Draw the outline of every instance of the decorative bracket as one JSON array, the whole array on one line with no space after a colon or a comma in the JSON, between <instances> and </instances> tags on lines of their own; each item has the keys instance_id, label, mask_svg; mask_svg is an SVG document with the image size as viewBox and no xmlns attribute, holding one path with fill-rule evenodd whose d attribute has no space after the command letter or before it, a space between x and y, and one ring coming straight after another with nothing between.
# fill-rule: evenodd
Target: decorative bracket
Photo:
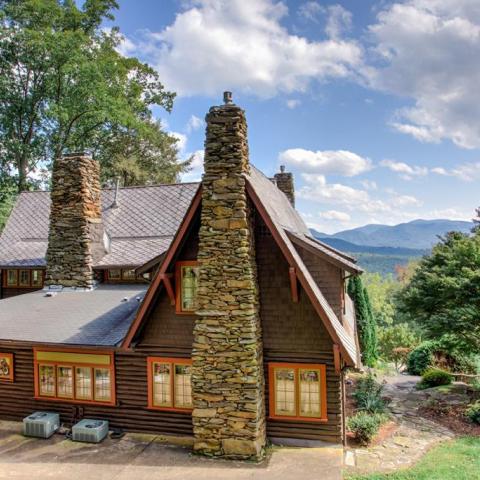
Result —
<instances>
[{"instance_id":1,"label":"decorative bracket","mask_svg":"<svg viewBox=\"0 0 480 480\"><path fill-rule=\"evenodd\" d=\"M299 303L298 284L297 277L295 268L293 267L289 267L289 271L290 285L291 289L292 301L295 303Z\"/></svg>"},{"instance_id":2,"label":"decorative bracket","mask_svg":"<svg viewBox=\"0 0 480 480\"><path fill-rule=\"evenodd\" d=\"M341 356L339 346L338 344L333 344L334 362L335 372L338 374L342 373L341 372Z\"/></svg>"},{"instance_id":3,"label":"decorative bracket","mask_svg":"<svg viewBox=\"0 0 480 480\"><path fill-rule=\"evenodd\" d=\"M176 301L175 296L174 290L172 284L171 279L173 275L170 273L160 273L160 278L161 278L163 282L172 306L175 306Z\"/></svg>"}]
</instances>

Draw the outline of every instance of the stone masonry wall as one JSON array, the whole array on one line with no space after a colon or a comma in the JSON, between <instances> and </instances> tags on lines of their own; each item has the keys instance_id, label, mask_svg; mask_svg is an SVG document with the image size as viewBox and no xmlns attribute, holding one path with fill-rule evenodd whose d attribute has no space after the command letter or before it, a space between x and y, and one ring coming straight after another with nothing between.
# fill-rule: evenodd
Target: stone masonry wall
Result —
<instances>
[{"instance_id":1,"label":"stone masonry wall","mask_svg":"<svg viewBox=\"0 0 480 480\"><path fill-rule=\"evenodd\" d=\"M245 114L239 107L230 104L211 108L206 118L207 126L201 221L198 259L200 263L198 298L199 305L194 330L192 383L194 404L193 421L195 439L194 450L207 455L235 458L260 458L265 444L265 415L263 359L257 280L251 210L248 204L244 174L249 170L247 132Z\"/></svg>"},{"instance_id":2,"label":"stone masonry wall","mask_svg":"<svg viewBox=\"0 0 480 480\"><path fill-rule=\"evenodd\" d=\"M281 171L275 174L274 177L277 186L287 197L294 208L295 206L295 202L294 183L293 174L289 172L285 172L285 167L281 165Z\"/></svg>"},{"instance_id":3,"label":"stone masonry wall","mask_svg":"<svg viewBox=\"0 0 480 480\"><path fill-rule=\"evenodd\" d=\"M61 285L65 287L90 288L94 285L92 251L98 252L98 245L103 239L103 229L101 217L100 182L100 175L99 164L90 157L82 154L72 154L56 160L54 166L52 180L50 225L45 285Z\"/></svg>"}]
</instances>

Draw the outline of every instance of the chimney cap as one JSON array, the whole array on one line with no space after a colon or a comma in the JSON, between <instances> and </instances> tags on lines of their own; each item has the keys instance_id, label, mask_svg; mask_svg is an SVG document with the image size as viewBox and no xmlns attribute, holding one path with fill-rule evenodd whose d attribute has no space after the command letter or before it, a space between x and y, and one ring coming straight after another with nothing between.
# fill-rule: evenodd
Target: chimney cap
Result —
<instances>
[{"instance_id":1,"label":"chimney cap","mask_svg":"<svg viewBox=\"0 0 480 480\"><path fill-rule=\"evenodd\" d=\"M233 96L231 91L225 91L223 94L223 100L225 105L233 104Z\"/></svg>"},{"instance_id":2,"label":"chimney cap","mask_svg":"<svg viewBox=\"0 0 480 480\"><path fill-rule=\"evenodd\" d=\"M281 165L280 168L280 172L283 173L285 172L285 165Z\"/></svg>"}]
</instances>

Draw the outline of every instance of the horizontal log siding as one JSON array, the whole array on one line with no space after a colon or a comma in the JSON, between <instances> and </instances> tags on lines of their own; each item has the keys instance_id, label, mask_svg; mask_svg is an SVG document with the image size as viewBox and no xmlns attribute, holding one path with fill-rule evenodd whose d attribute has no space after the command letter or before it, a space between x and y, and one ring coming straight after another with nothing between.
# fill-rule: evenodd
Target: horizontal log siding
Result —
<instances>
[{"instance_id":1,"label":"horizontal log siding","mask_svg":"<svg viewBox=\"0 0 480 480\"><path fill-rule=\"evenodd\" d=\"M317 363L327 365L327 409L328 423L317 423L305 421L284 421L276 419L267 420L267 434L271 437L320 440L338 443L342 441L341 378L335 373L332 341L321 320L315 311L305 292L300 287L298 303L293 304L288 273L289 266L273 239L257 218L256 252L257 256L264 349L267 417L269 413L268 362L303 363Z\"/></svg>"},{"instance_id":2,"label":"horizontal log siding","mask_svg":"<svg viewBox=\"0 0 480 480\"><path fill-rule=\"evenodd\" d=\"M4 299L14 297L20 295L37 291L43 289L41 288L16 288L2 287L1 290L1 294L0 299Z\"/></svg>"},{"instance_id":3,"label":"horizontal log siding","mask_svg":"<svg viewBox=\"0 0 480 480\"><path fill-rule=\"evenodd\" d=\"M15 371L15 379L13 383L0 382L0 419L19 421L34 411L42 410L53 411L60 413L62 422L69 424L72 417L72 409L74 405L84 408L84 418L99 418L108 420L112 427L117 427L129 431L165 434L186 435L192 435L191 414L172 412L152 411L147 409L147 378L146 355L163 356L173 356L171 351L156 350L151 352L115 353L117 407L75 404L33 399L34 391L33 351L31 347L4 345L0 344L0 351L14 353Z\"/></svg>"}]
</instances>

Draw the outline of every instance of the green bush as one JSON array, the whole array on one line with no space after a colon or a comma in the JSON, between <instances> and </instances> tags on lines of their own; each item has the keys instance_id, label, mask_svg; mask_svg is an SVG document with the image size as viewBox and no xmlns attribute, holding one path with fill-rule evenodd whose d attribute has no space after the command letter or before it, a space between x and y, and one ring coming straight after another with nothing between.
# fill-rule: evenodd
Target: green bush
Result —
<instances>
[{"instance_id":1,"label":"green bush","mask_svg":"<svg viewBox=\"0 0 480 480\"><path fill-rule=\"evenodd\" d=\"M407 362L407 368L409 373L413 375L421 375L429 368L433 365L434 361L434 357L433 352L436 347L436 343L432 341L423 342L413 350L409 354Z\"/></svg>"},{"instance_id":2,"label":"green bush","mask_svg":"<svg viewBox=\"0 0 480 480\"><path fill-rule=\"evenodd\" d=\"M468 407L466 411L466 415L472 422L480 425L480 400L473 404Z\"/></svg>"},{"instance_id":3,"label":"green bush","mask_svg":"<svg viewBox=\"0 0 480 480\"><path fill-rule=\"evenodd\" d=\"M372 414L365 411L362 411L349 418L347 424L349 431L353 433L355 437L361 444L366 445L371 442L371 441L378 432L381 425L386 421L387 417L381 414Z\"/></svg>"},{"instance_id":4,"label":"green bush","mask_svg":"<svg viewBox=\"0 0 480 480\"><path fill-rule=\"evenodd\" d=\"M384 387L376 381L372 373L369 373L368 375L359 379L353 396L355 399L359 410L368 412L373 414L376 413L383 413L385 410L385 403L381 396Z\"/></svg>"},{"instance_id":5,"label":"green bush","mask_svg":"<svg viewBox=\"0 0 480 480\"><path fill-rule=\"evenodd\" d=\"M432 368L423 373L421 382L419 384L419 388L430 388L443 385L450 385L453 380L453 376L449 373L443 370Z\"/></svg>"}]
</instances>

